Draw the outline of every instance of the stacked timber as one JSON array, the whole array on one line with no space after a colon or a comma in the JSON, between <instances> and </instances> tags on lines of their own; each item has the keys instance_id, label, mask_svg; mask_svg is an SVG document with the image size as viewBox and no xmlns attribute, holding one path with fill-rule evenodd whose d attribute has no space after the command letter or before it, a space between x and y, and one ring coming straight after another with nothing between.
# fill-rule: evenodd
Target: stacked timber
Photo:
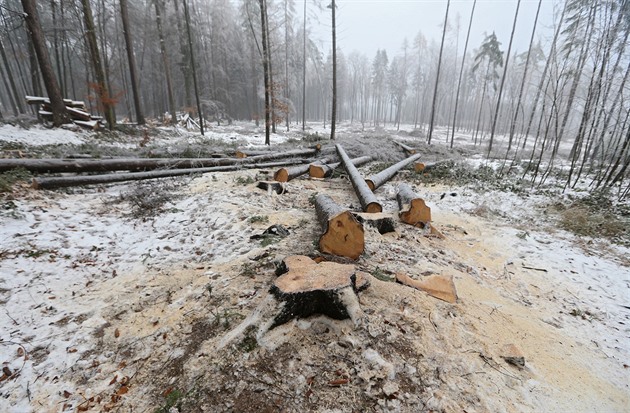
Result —
<instances>
[{"instance_id":1,"label":"stacked timber","mask_svg":"<svg viewBox=\"0 0 630 413\"><path fill-rule=\"evenodd\" d=\"M76 101L68 99L63 100L68 114L74 123L85 128L96 130L103 126L101 116L90 115L84 101ZM40 105L39 114L43 118L47 120L52 120L52 110L49 98L33 96L26 96L26 102L30 105Z\"/></svg>"}]
</instances>

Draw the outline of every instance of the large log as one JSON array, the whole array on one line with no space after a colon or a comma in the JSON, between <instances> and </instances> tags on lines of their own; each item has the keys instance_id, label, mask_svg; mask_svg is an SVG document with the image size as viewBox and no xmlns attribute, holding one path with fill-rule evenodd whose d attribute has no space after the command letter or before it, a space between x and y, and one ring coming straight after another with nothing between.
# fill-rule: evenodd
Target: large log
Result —
<instances>
[{"instance_id":1,"label":"large log","mask_svg":"<svg viewBox=\"0 0 630 413\"><path fill-rule=\"evenodd\" d=\"M315 178L326 178L332 175L334 171L341 163L337 162L338 163L328 164L322 163L320 164L316 163L309 165L309 173L310 177ZM356 167L358 167L369 162L373 160L373 156L364 156L360 157L351 159L352 164Z\"/></svg>"},{"instance_id":2,"label":"large log","mask_svg":"<svg viewBox=\"0 0 630 413\"><path fill-rule=\"evenodd\" d=\"M300 176L308 172L312 164L308 164L304 165L301 165L289 167L284 167L277 170L274 175L274 180L280 182L287 182ZM324 164L331 160L328 158L323 158L315 162L319 163Z\"/></svg>"},{"instance_id":3,"label":"large log","mask_svg":"<svg viewBox=\"0 0 630 413\"><path fill-rule=\"evenodd\" d=\"M350 180L357 196L362 206L364 212L374 213L377 212L382 212L382 207L362 177L357 169L352 163L350 159L341 145L337 144L336 146L337 152L343 165L347 172Z\"/></svg>"},{"instance_id":4,"label":"large log","mask_svg":"<svg viewBox=\"0 0 630 413\"><path fill-rule=\"evenodd\" d=\"M371 191L373 191L392 178L397 172L421 157L421 154L417 154L409 157L397 163L366 179L366 182Z\"/></svg>"},{"instance_id":5,"label":"large log","mask_svg":"<svg viewBox=\"0 0 630 413\"><path fill-rule=\"evenodd\" d=\"M397 141L394 140L394 143L401 147L407 154L412 155L416 154L417 152L417 150L401 142Z\"/></svg>"},{"instance_id":6,"label":"large log","mask_svg":"<svg viewBox=\"0 0 630 413\"><path fill-rule=\"evenodd\" d=\"M347 257L355 260L363 253L365 244L363 227L351 213L337 204L328 196L320 193L315 199L315 207L318 220L323 232L319 240L319 248L321 252L334 255Z\"/></svg>"},{"instance_id":7,"label":"large log","mask_svg":"<svg viewBox=\"0 0 630 413\"><path fill-rule=\"evenodd\" d=\"M453 163L453 161L451 160L441 160L443 161L439 161L431 163L415 162L414 165L415 172L419 173L426 172L424 173L429 172L437 167Z\"/></svg>"},{"instance_id":8,"label":"large log","mask_svg":"<svg viewBox=\"0 0 630 413\"><path fill-rule=\"evenodd\" d=\"M316 154L316 150L309 149L305 150L296 150L259 156L255 156L243 159L225 158L227 159L207 158L167 158L127 159L87 160L51 159L0 159L0 173L15 168L23 168L33 172L43 173L82 172L102 172L124 170L147 170L165 168L200 168L231 165L240 165L268 161L296 156L310 156Z\"/></svg>"},{"instance_id":9,"label":"large log","mask_svg":"<svg viewBox=\"0 0 630 413\"><path fill-rule=\"evenodd\" d=\"M161 170L145 172L125 173L116 173L101 175L90 175L59 177L43 178L34 178L31 186L35 189L52 189L64 187L78 186L100 184L138 180L143 180L186 175L198 173L223 172L244 169L269 168L296 163L303 163L305 159L293 159L293 160L256 164L243 164L201 168L173 169Z\"/></svg>"},{"instance_id":10,"label":"large log","mask_svg":"<svg viewBox=\"0 0 630 413\"><path fill-rule=\"evenodd\" d=\"M398 187L397 200L400 209L399 216L402 222L415 226L424 227L431 222L431 209L426 205L424 200L415 194L409 185L402 182Z\"/></svg>"},{"instance_id":11,"label":"large log","mask_svg":"<svg viewBox=\"0 0 630 413\"><path fill-rule=\"evenodd\" d=\"M357 270L354 265L325 262L317 263L308 257L304 256L291 256L284 259L277 273L279 277L275 279L270 291L277 300L284 303L281 312L275 316L270 329L296 318L303 318L318 314L325 315L334 319L352 319L355 323L359 322L362 313L356 294L369 286L369 275Z\"/></svg>"}]
</instances>

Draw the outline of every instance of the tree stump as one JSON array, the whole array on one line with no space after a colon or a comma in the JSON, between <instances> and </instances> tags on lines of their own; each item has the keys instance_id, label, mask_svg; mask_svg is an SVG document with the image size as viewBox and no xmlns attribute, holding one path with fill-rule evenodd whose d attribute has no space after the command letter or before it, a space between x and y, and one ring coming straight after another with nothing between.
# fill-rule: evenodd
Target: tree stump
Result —
<instances>
[{"instance_id":1,"label":"tree stump","mask_svg":"<svg viewBox=\"0 0 630 413\"><path fill-rule=\"evenodd\" d=\"M364 213L352 212L353 216L357 218L358 222L362 224L371 226L377 229L380 234L384 234L392 232L395 232L395 222L392 213Z\"/></svg>"},{"instance_id":2,"label":"tree stump","mask_svg":"<svg viewBox=\"0 0 630 413\"><path fill-rule=\"evenodd\" d=\"M369 287L368 274L356 270L354 265L342 264L327 262L317 263L308 257L304 256L289 256L283 260L278 272L283 273L274 282L270 291L277 300L284 303L281 311L276 316L271 326L273 328L296 318L304 318L316 314L320 314L340 320L349 318L356 322L360 316L361 312L357 297L357 293Z\"/></svg>"},{"instance_id":3,"label":"tree stump","mask_svg":"<svg viewBox=\"0 0 630 413\"><path fill-rule=\"evenodd\" d=\"M408 184L401 183L398 188L397 199L400 211L399 214L401 221L414 226L419 226L423 228L431 222L431 210L420 197L416 195Z\"/></svg>"},{"instance_id":4,"label":"tree stump","mask_svg":"<svg viewBox=\"0 0 630 413\"><path fill-rule=\"evenodd\" d=\"M319 249L323 253L347 257L355 260L363 253L365 244L363 227L349 211L344 209L337 204L328 196L320 193L315 199L315 207L318 220L323 232L319 240Z\"/></svg>"}]
</instances>

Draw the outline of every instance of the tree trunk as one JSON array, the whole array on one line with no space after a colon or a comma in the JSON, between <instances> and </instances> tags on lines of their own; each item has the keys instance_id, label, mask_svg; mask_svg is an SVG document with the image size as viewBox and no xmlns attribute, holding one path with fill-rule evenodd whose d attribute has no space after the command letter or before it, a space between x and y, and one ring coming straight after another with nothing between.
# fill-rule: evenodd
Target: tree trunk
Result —
<instances>
[{"instance_id":1,"label":"tree trunk","mask_svg":"<svg viewBox=\"0 0 630 413\"><path fill-rule=\"evenodd\" d=\"M24 114L24 107L13 75L11 67L7 58L5 50L0 38L0 55L3 61L10 88L9 94L12 94L15 106L17 110L20 114Z\"/></svg>"},{"instance_id":2,"label":"tree trunk","mask_svg":"<svg viewBox=\"0 0 630 413\"><path fill-rule=\"evenodd\" d=\"M309 166L309 176L315 178L326 178L331 176L335 169L342 163L338 163L328 164L320 164L314 163ZM373 156L365 156L351 159L351 163L356 167L358 167L369 162L373 160Z\"/></svg>"},{"instance_id":3,"label":"tree trunk","mask_svg":"<svg viewBox=\"0 0 630 413\"><path fill-rule=\"evenodd\" d=\"M357 196L362 206L363 211L371 213L378 212L382 212L382 207L365 181L361 176L359 172L353 164L341 145L337 144L336 146L337 152L343 165L347 172L350 180Z\"/></svg>"},{"instance_id":4,"label":"tree trunk","mask_svg":"<svg viewBox=\"0 0 630 413\"><path fill-rule=\"evenodd\" d=\"M190 55L190 61L192 72L194 90L197 107L199 118L199 123L200 127L201 135L204 136L204 126L203 113L200 101L199 92L197 81L196 67L195 62L193 47L191 30L190 25L190 16L187 2L189 0L183 0L187 33L188 43Z\"/></svg>"},{"instance_id":5,"label":"tree trunk","mask_svg":"<svg viewBox=\"0 0 630 413\"><path fill-rule=\"evenodd\" d=\"M274 180L280 182L287 182L300 176L307 173L312 165L312 163L310 164L302 165L290 167L282 168L276 171L274 175ZM325 164L331 160L328 158L323 158L315 162Z\"/></svg>"},{"instance_id":6,"label":"tree trunk","mask_svg":"<svg viewBox=\"0 0 630 413\"><path fill-rule=\"evenodd\" d=\"M102 107L110 130L114 128L116 122L112 105L111 97L109 95L106 83L104 71L98 46L92 12L89 0L80 0L83 7L83 17L86 30L86 39L97 84L95 87L98 98Z\"/></svg>"},{"instance_id":7,"label":"tree trunk","mask_svg":"<svg viewBox=\"0 0 630 413\"><path fill-rule=\"evenodd\" d=\"M336 46L336 23L335 19L336 13L336 9L335 0L332 0L331 6L332 10L332 65L333 69L332 78L332 101L331 124L331 132L330 139L333 140L335 139L335 134L337 114L337 69Z\"/></svg>"},{"instance_id":8,"label":"tree trunk","mask_svg":"<svg viewBox=\"0 0 630 413\"><path fill-rule=\"evenodd\" d=\"M172 80L169 61L165 43L162 24L161 11L162 0L155 0L156 23L158 32L162 62L164 67L164 73L166 80L168 105L171 116L171 121L174 125L177 123L176 107L174 97Z\"/></svg>"},{"instance_id":9,"label":"tree trunk","mask_svg":"<svg viewBox=\"0 0 630 413\"><path fill-rule=\"evenodd\" d=\"M315 198L315 207L318 220L323 232L319 239L319 250L323 253L346 257L356 260L363 253L365 244L363 227L349 211L336 204L328 195L320 194Z\"/></svg>"},{"instance_id":10,"label":"tree trunk","mask_svg":"<svg viewBox=\"0 0 630 413\"><path fill-rule=\"evenodd\" d=\"M301 158L292 160L269 163L229 165L203 168L171 169L145 172L123 173L116 173L101 175L69 176L63 177L41 178L33 178L32 187L36 189L51 189L65 187L90 185L140 180L154 179L158 178L217 172L235 171L242 169L249 169L270 168L304 162Z\"/></svg>"},{"instance_id":11,"label":"tree trunk","mask_svg":"<svg viewBox=\"0 0 630 413\"><path fill-rule=\"evenodd\" d=\"M386 182L392 178L398 171L404 168L418 159L423 155L421 154L415 154L383 170L377 174L371 176L365 180L367 184L371 191L374 191L381 186Z\"/></svg>"},{"instance_id":12,"label":"tree trunk","mask_svg":"<svg viewBox=\"0 0 630 413\"><path fill-rule=\"evenodd\" d=\"M443 49L447 27L448 17L450 5L450 0L447 0L447 6L445 16L443 31L437 67L436 78L433 97L431 111L430 122L429 126L428 139L427 143L431 145L431 141L434 127L434 123L438 90L442 59Z\"/></svg>"},{"instance_id":13,"label":"tree trunk","mask_svg":"<svg viewBox=\"0 0 630 413\"><path fill-rule=\"evenodd\" d=\"M145 122L141 106L137 82L135 56L133 50L133 44L131 36L128 13L127 0L120 0L121 14L124 35L128 60L132 90L136 115L136 120L138 125L144 125Z\"/></svg>"},{"instance_id":14,"label":"tree trunk","mask_svg":"<svg viewBox=\"0 0 630 413\"><path fill-rule=\"evenodd\" d=\"M469 42L470 34L477 0L474 0L471 11L469 24L466 38L465 45L463 52L461 67L459 75L458 83L457 87L455 103L453 119L452 135L451 137L450 148L453 148L454 140L454 136L456 128L458 107L459 105L459 98L462 80L464 71L466 55Z\"/></svg>"},{"instance_id":15,"label":"tree trunk","mask_svg":"<svg viewBox=\"0 0 630 413\"><path fill-rule=\"evenodd\" d=\"M38 16L36 2L32 0L21 0L25 16L27 27L35 50L46 89L51 103L52 121L54 126L60 126L61 124L69 122L69 119L60 89L56 79L49 56L45 39Z\"/></svg>"},{"instance_id":16,"label":"tree trunk","mask_svg":"<svg viewBox=\"0 0 630 413\"><path fill-rule=\"evenodd\" d=\"M489 158L492 149L496 127L498 121L501 104L501 100L506 77L509 65L510 56L513 40L515 30L520 6L521 0L518 0L514 17L512 30L509 43L508 48L506 55L504 69L500 84L494 116L493 122L492 124L487 156Z\"/></svg>"},{"instance_id":17,"label":"tree trunk","mask_svg":"<svg viewBox=\"0 0 630 413\"><path fill-rule=\"evenodd\" d=\"M304 1L303 18L303 59L302 88L302 129L304 132L305 128L306 106L306 21L307 1Z\"/></svg>"},{"instance_id":18,"label":"tree trunk","mask_svg":"<svg viewBox=\"0 0 630 413\"><path fill-rule=\"evenodd\" d=\"M265 144L270 146L271 108L271 98L270 94L272 85L270 85L269 76L270 72L269 57L270 52L268 43L266 25L266 4L265 0L259 0L261 16L261 27L262 37L263 57L262 55L265 95Z\"/></svg>"}]
</instances>

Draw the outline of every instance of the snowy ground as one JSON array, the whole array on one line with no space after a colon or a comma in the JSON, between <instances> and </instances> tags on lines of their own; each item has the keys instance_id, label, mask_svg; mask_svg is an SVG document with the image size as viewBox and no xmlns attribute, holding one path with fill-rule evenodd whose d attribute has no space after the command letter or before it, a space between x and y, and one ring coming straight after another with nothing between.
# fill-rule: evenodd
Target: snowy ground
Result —
<instances>
[{"instance_id":1,"label":"snowy ground","mask_svg":"<svg viewBox=\"0 0 630 413\"><path fill-rule=\"evenodd\" d=\"M455 185L422 185L411 172L404 172L375 192L387 211L396 212L396 183L409 181L432 209L434 223L446 239L427 238L418 229L398 223L395 233L382 235L373 229L366 230L366 253L357 261L358 268L378 276L360 297L364 317L361 325L318 317L287 324L267 333L252 329L271 301L268 291L277 261L291 254L316 254L314 243L318 232L309 198L316 193L328 193L342 205L356 207L358 202L345 178L316 181L301 178L290 182L284 195L260 191L251 181L268 179L267 171L242 171L169 180L174 196L159 215L133 218L130 195L151 184L125 184L66 191L35 191L22 185L3 205L0 220L0 360L5 371L0 380L0 412L115 411L166 411L173 406L185 411L259 411L618 412L630 411L630 250L604 240L580 238L558 228L549 207L556 201L540 191L522 194ZM460 299L453 306L388 280L398 271L418 279L431 274L453 275ZM28 132L2 125L0 140L43 145L95 142L90 134L34 128ZM260 144L262 133L240 123L229 127L211 129L208 139L242 146ZM273 224L283 224L292 235L268 246L249 238ZM164 131L151 142L156 146L205 141L193 133ZM364 141L376 147L356 126L339 128L339 142L358 151ZM527 359L524 369L507 364L501 357L504 345L516 345ZM299 139L300 132L274 135L273 144ZM465 150L451 156L469 158L474 165L483 162ZM433 158L449 153L440 147L431 149ZM374 136L396 135L396 131L370 132ZM325 135L327 131L313 125L309 132ZM137 147L137 139L117 144ZM344 385L330 385L340 378L349 379Z\"/></svg>"}]
</instances>

